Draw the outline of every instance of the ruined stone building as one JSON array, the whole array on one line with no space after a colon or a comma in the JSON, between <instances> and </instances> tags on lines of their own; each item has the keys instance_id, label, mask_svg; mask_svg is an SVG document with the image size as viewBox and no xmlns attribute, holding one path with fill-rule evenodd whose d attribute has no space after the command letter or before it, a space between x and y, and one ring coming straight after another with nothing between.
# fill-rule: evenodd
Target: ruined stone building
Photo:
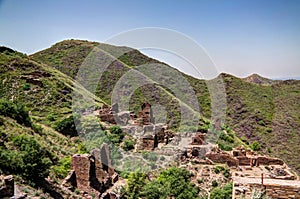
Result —
<instances>
[{"instance_id":1,"label":"ruined stone building","mask_svg":"<svg viewBox=\"0 0 300 199\"><path fill-rule=\"evenodd\" d=\"M100 196L104 193L117 181L119 176L112 167L111 162L109 151L109 146L105 144L99 149L94 149L91 154L77 154L72 156L71 166L71 170L69 176L65 180L63 184L66 186L71 185L70 189L71 188L76 188L82 191L86 192L90 194L93 193L98 196Z\"/></svg>"},{"instance_id":2,"label":"ruined stone building","mask_svg":"<svg viewBox=\"0 0 300 199\"><path fill-rule=\"evenodd\" d=\"M255 178L239 177L235 177L233 180L233 194L232 198L235 199L241 198L250 199L253 192L258 191L264 193L269 197L276 199L280 198L281 199L299 199L300 197L300 181L290 180L267 179Z\"/></svg>"},{"instance_id":3,"label":"ruined stone building","mask_svg":"<svg viewBox=\"0 0 300 199\"><path fill-rule=\"evenodd\" d=\"M141 124L144 125L148 125L152 123L154 123L153 113L151 107L151 105L147 102L146 102L142 104L141 109L142 109L139 113L138 118L141 118Z\"/></svg>"}]
</instances>

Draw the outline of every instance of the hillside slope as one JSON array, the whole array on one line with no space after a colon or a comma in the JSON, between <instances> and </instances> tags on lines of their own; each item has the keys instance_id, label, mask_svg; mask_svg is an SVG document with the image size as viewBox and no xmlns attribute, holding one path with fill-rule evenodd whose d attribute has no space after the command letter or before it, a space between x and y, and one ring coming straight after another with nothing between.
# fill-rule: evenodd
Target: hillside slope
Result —
<instances>
[{"instance_id":1,"label":"hillside slope","mask_svg":"<svg viewBox=\"0 0 300 199\"><path fill-rule=\"evenodd\" d=\"M221 74L225 84L227 99L227 116L226 123L241 137L251 142L256 141L261 142L262 153L270 153L285 160L285 161L299 172L300 170L300 152L297 146L300 141L299 131L300 129L300 119L299 115L300 81L293 80L289 81L275 81L255 75L242 79L226 74ZM125 73L136 66L148 63L161 63L142 54L138 50L130 49L128 53L128 48L124 47L117 47L109 45L92 42L73 40L68 40L55 44L50 48L34 54L29 57L38 62L47 64L74 78L84 60L93 47L98 46L105 51L112 53L115 51L126 51L126 53L120 57L118 61L112 63L102 77L99 85L95 94L109 104L114 86ZM168 114L168 123L175 124L179 122L180 114L178 102L174 96L170 97L166 92L156 85L145 85L136 90L130 101L132 110L137 111L141 102L146 100L155 105L166 105L166 110ZM192 86L197 96L201 110L202 115L209 119L211 112L211 98L207 88L206 81L197 79L183 74Z\"/></svg>"}]
</instances>

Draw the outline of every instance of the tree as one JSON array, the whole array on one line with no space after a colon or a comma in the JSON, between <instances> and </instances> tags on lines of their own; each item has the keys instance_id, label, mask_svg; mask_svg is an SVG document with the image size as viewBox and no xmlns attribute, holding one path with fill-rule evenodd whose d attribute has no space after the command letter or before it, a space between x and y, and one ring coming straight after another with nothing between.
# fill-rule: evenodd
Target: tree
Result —
<instances>
[{"instance_id":1,"label":"tree","mask_svg":"<svg viewBox=\"0 0 300 199\"><path fill-rule=\"evenodd\" d=\"M210 194L210 198L213 199L231 199L232 197L232 183L230 183L226 184L223 188L214 188Z\"/></svg>"},{"instance_id":2,"label":"tree","mask_svg":"<svg viewBox=\"0 0 300 199\"><path fill-rule=\"evenodd\" d=\"M148 199L158 198L159 199L165 199L172 196L176 198L177 199L195 199L199 198L198 196L199 190L194 184L190 182L190 179L192 175L190 172L182 168L172 167L162 172L158 175L157 179L149 183L144 187L143 192L143 196Z\"/></svg>"},{"instance_id":3,"label":"tree","mask_svg":"<svg viewBox=\"0 0 300 199\"><path fill-rule=\"evenodd\" d=\"M124 197L127 199L138 199L142 190L146 183L146 174L138 172L133 172L128 175L127 184L125 191L125 193Z\"/></svg>"}]
</instances>

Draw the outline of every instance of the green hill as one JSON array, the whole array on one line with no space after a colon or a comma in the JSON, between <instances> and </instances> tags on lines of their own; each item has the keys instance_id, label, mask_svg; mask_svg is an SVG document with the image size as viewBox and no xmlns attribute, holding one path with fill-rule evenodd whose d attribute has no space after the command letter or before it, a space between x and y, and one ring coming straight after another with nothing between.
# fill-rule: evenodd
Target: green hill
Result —
<instances>
[{"instance_id":1,"label":"green hill","mask_svg":"<svg viewBox=\"0 0 300 199\"><path fill-rule=\"evenodd\" d=\"M200 80L182 73L168 65L148 57L134 49L78 40L67 40L58 43L49 48L29 56L5 47L0 47L0 129L1 173L13 173L34 184L34 174L30 175L31 162L24 158L36 150L36 155L44 158L36 163L45 167L45 173L41 172L41 176L49 175L53 183L54 189L58 190L59 181L68 174L70 163L70 156L76 153L81 153L86 151L75 130L72 113L72 97L74 93L80 96L86 96L95 101L95 107L104 104L111 104L111 97L118 81L132 69L139 70L138 66L146 64L149 70L155 76L156 71L151 64L160 64L171 71L166 77L175 76L178 72L187 79L193 90L200 106L200 126L191 126L193 122L184 124L185 129L208 128L212 102L206 80ZM300 92L300 81L295 80L275 81L255 75L243 79L226 74L220 74L219 79L224 81L227 102L226 113L226 124L222 127L234 137L234 132L240 139L235 136L231 147L243 142L248 143L259 142L261 146L260 152L281 158L290 166L300 172L300 153L298 145L300 141ZM166 118L156 118L164 120L175 131L180 124L180 104L194 113L198 111L190 104L184 102L190 95L176 96L175 91L157 82L161 80L167 85L174 83L172 78L166 78L148 80L150 83L139 87L135 90L129 101L131 110L137 113L142 103L148 101L153 107L157 107ZM105 55L118 55L116 59L111 62L98 83L94 81L95 94L87 87L78 83L77 79L77 73L88 55L95 48ZM11 168L6 164L12 161L15 167ZM87 75L93 77L93 71L88 71ZM125 96L121 89L117 95ZM88 108L93 108L88 104L82 103ZM23 146L27 146L28 150L24 150ZM225 144L224 140L217 143Z\"/></svg>"},{"instance_id":2,"label":"green hill","mask_svg":"<svg viewBox=\"0 0 300 199\"><path fill-rule=\"evenodd\" d=\"M241 137L248 139L250 142L257 141L261 142L263 153L270 153L275 156L282 158L299 172L300 170L300 152L296 144L300 142L299 131L300 126L299 115L299 99L300 81L292 80L283 81L266 79L255 74L246 78L239 78L226 74L221 74L226 90L227 100L226 123ZM78 71L78 68L92 48L97 45L102 49L111 53L122 50L129 51L124 47L118 47L92 42L72 40L68 40L56 44L50 48L32 55L31 58L39 62L45 63L58 69L62 72L68 74L67 69L71 67L73 71ZM135 50L130 49L131 51L119 57L120 64L116 67L116 63L111 64L101 80L96 94L110 104L111 93L114 86L121 76L125 74L130 68L147 63L161 63L146 56ZM132 110L138 111L138 104L146 100L150 101L151 104L168 104L166 109L171 111L167 113L173 117L168 120L177 123L179 118L178 103L172 95L171 99L158 85L146 85L137 89L131 100ZM183 75L186 77L196 93L201 110L202 115L207 118L210 118L211 112L211 100L206 83L206 81L197 79L187 75ZM81 53L77 53L74 60L73 52L79 51L79 48Z\"/></svg>"}]
</instances>

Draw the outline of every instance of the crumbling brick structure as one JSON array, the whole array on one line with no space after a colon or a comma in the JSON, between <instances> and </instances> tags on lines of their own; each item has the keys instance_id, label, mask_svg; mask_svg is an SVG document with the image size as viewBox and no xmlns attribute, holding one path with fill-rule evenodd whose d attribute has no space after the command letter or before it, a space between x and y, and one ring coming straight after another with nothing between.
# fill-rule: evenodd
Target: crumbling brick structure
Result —
<instances>
[{"instance_id":1,"label":"crumbling brick structure","mask_svg":"<svg viewBox=\"0 0 300 199\"><path fill-rule=\"evenodd\" d=\"M228 166L250 166L271 165L283 165L284 163L281 159L269 157L267 156L258 156L258 155L254 153L244 149L243 147L239 147L239 148L234 149L231 154L224 152L219 150L215 152L211 152L211 153L207 155L208 158L217 163L229 163Z\"/></svg>"},{"instance_id":2,"label":"crumbling brick structure","mask_svg":"<svg viewBox=\"0 0 300 199\"><path fill-rule=\"evenodd\" d=\"M152 112L151 106L148 102L144 102L146 103L143 103L141 107L142 109L139 113L138 117L142 119L141 120L142 125L148 125L152 123L154 123L153 113Z\"/></svg>"},{"instance_id":3,"label":"crumbling brick structure","mask_svg":"<svg viewBox=\"0 0 300 199\"><path fill-rule=\"evenodd\" d=\"M197 133L196 135L192 137L192 141L191 145L202 145L206 144L205 137L206 139L206 134L204 133Z\"/></svg>"},{"instance_id":4,"label":"crumbling brick structure","mask_svg":"<svg viewBox=\"0 0 300 199\"><path fill-rule=\"evenodd\" d=\"M293 198L297 199L300 198L300 181L292 180L288 180L268 179L264 179L262 182L261 178L256 178L238 177L234 177L233 182L233 197L231 198L236 199L241 198L250 199L251 193L255 191L260 191L266 193L267 196L273 198L288 199Z\"/></svg>"},{"instance_id":5,"label":"crumbling brick structure","mask_svg":"<svg viewBox=\"0 0 300 199\"><path fill-rule=\"evenodd\" d=\"M96 149L92 151L92 155L86 154L79 154L73 155L72 159L71 164L72 169L69 175L65 180L63 184L70 183L74 187L78 188L79 190L91 193L97 194L98 196L105 192L108 188L118 180L118 176L112 167L109 153L109 149L108 145L104 144L100 149Z\"/></svg>"}]
</instances>

